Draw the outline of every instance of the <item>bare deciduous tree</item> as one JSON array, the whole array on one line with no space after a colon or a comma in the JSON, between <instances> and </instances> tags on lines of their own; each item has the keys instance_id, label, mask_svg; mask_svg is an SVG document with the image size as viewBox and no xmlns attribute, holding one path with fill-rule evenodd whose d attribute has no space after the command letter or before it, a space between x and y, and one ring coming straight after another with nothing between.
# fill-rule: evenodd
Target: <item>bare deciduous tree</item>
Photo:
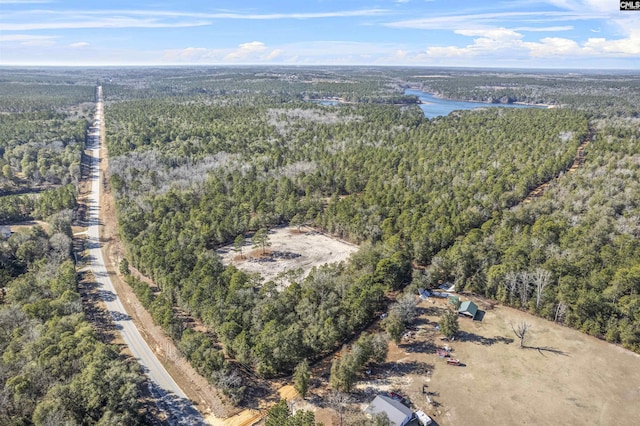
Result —
<instances>
[{"instance_id":1,"label":"bare deciduous tree","mask_svg":"<svg viewBox=\"0 0 640 426\"><path fill-rule=\"evenodd\" d=\"M530 294L530 290L533 283L533 273L528 272L524 271L519 273L518 274L518 279L517 283L519 296L520 296L521 306L524 307L526 306L529 300Z\"/></svg>"},{"instance_id":2,"label":"bare deciduous tree","mask_svg":"<svg viewBox=\"0 0 640 426\"><path fill-rule=\"evenodd\" d=\"M555 315L554 322L562 321L562 320L567 309L567 305L563 302L559 302L557 306Z\"/></svg>"},{"instance_id":3,"label":"bare deciduous tree","mask_svg":"<svg viewBox=\"0 0 640 426\"><path fill-rule=\"evenodd\" d=\"M391 308L391 310L396 312L397 314L405 324L411 323L415 319L417 311L417 297L410 293L408 294L404 294L396 299L396 303Z\"/></svg>"},{"instance_id":4,"label":"bare deciduous tree","mask_svg":"<svg viewBox=\"0 0 640 426\"><path fill-rule=\"evenodd\" d=\"M530 326L526 321L523 321L515 327L512 323L511 325L512 329L520 341L520 348L525 348L524 344L527 331L529 330Z\"/></svg>"},{"instance_id":5,"label":"bare deciduous tree","mask_svg":"<svg viewBox=\"0 0 640 426\"><path fill-rule=\"evenodd\" d=\"M540 304L543 292L546 286L550 283L551 279L551 273L548 271L541 268L537 268L533 273L533 282L535 286L536 294L536 309L539 309Z\"/></svg>"},{"instance_id":6,"label":"bare deciduous tree","mask_svg":"<svg viewBox=\"0 0 640 426\"><path fill-rule=\"evenodd\" d=\"M339 391L332 391L329 395L327 399L328 405L337 412L339 418L339 422L340 426L344 425L345 413L346 415L347 406L351 401L350 395Z\"/></svg>"},{"instance_id":7,"label":"bare deciduous tree","mask_svg":"<svg viewBox=\"0 0 640 426\"><path fill-rule=\"evenodd\" d=\"M504 285L508 295L510 301L515 296L518 285L519 278L519 274L513 271L509 271L505 276Z\"/></svg>"}]
</instances>

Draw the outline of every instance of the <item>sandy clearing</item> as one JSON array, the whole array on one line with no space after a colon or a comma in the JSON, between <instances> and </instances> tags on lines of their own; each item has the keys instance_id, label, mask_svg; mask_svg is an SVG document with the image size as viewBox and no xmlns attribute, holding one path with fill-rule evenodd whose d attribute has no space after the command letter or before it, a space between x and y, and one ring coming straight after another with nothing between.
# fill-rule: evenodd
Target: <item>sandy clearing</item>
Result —
<instances>
[{"instance_id":1,"label":"sandy clearing","mask_svg":"<svg viewBox=\"0 0 640 426\"><path fill-rule=\"evenodd\" d=\"M292 270L301 269L303 277L307 275L313 267L329 263L334 263L347 260L351 253L357 251L358 247L340 240L327 236L309 228L302 227L300 232L294 227L281 227L269 230L269 238L272 246L268 247L268 252L287 252L294 253L301 256L290 259L277 258L273 261L265 262L256 262L251 260L260 257L262 249L254 249L250 238L248 238L243 249L243 257L241 258L232 245L222 247L217 252L222 258L223 264L227 265L231 264L248 273L260 273L265 281L271 280L279 274Z\"/></svg>"}]
</instances>

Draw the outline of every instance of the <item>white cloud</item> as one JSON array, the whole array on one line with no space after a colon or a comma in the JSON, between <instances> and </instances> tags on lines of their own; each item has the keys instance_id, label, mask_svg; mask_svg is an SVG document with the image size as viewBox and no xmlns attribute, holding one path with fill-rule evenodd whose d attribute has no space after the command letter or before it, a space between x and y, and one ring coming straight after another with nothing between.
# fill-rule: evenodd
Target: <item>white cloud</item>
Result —
<instances>
[{"instance_id":1,"label":"white cloud","mask_svg":"<svg viewBox=\"0 0 640 426\"><path fill-rule=\"evenodd\" d=\"M560 8L578 11L584 11L589 10L594 11L611 12L617 10L617 3L610 0L547 0L548 3Z\"/></svg>"},{"instance_id":2,"label":"white cloud","mask_svg":"<svg viewBox=\"0 0 640 426\"><path fill-rule=\"evenodd\" d=\"M637 56L640 55L640 38L630 38L614 40L607 40L603 38L589 38L584 45L586 49L608 54L619 55Z\"/></svg>"},{"instance_id":3,"label":"white cloud","mask_svg":"<svg viewBox=\"0 0 640 426\"><path fill-rule=\"evenodd\" d=\"M571 39L558 37L546 37L537 41L529 42L523 40L523 35L513 30L504 28L495 28L493 29L455 30L456 34L472 37L476 37L472 43L462 47L454 46L433 46L426 49L426 56L433 58L476 57L483 56L487 57L522 58L526 57L531 58L610 57L630 57L640 55L640 37L633 35L629 37L615 40L608 40L604 38L590 38L585 42L581 44Z\"/></svg>"},{"instance_id":4,"label":"white cloud","mask_svg":"<svg viewBox=\"0 0 640 426\"><path fill-rule=\"evenodd\" d=\"M275 59L283 54L283 50L279 49L275 49L269 53L265 58L267 60L271 60Z\"/></svg>"},{"instance_id":5,"label":"white cloud","mask_svg":"<svg viewBox=\"0 0 640 426\"><path fill-rule=\"evenodd\" d=\"M17 31L63 29L100 28L178 28L210 25L213 20L229 19L244 20L314 19L385 15L389 11L382 9L364 9L359 10L327 12L301 13L252 14L232 13L214 13L138 10L102 10L98 11L82 10L55 11L47 10L37 10L19 11L3 14L1 26L4 31Z\"/></svg>"},{"instance_id":6,"label":"white cloud","mask_svg":"<svg viewBox=\"0 0 640 426\"><path fill-rule=\"evenodd\" d=\"M394 64L403 63L410 58L411 52L395 44L368 43L339 41L324 41L293 43L276 46L269 46L262 42L254 41L241 44L234 48L215 49L195 48L168 50L164 51L163 58L164 63L222 64L229 63L258 64L263 63L296 64L372 64L376 63L385 64Z\"/></svg>"},{"instance_id":7,"label":"white cloud","mask_svg":"<svg viewBox=\"0 0 640 426\"><path fill-rule=\"evenodd\" d=\"M158 20L150 19L143 19L128 17L117 16L113 17L105 17L94 19L81 19L62 21L32 22L14 23L0 23L4 31L21 31L44 30L76 29L97 28L176 28L200 26L208 25L210 23L204 21L182 22L162 22Z\"/></svg>"},{"instance_id":8,"label":"white cloud","mask_svg":"<svg viewBox=\"0 0 640 426\"><path fill-rule=\"evenodd\" d=\"M73 43L69 44L69 47L74 48L81 48L86 47L90 45L88 42L75 42L77 43Z\"/></svg>"},{"instance_id":9,"label":"white cloud","mask_svg":"<svg viewBox=\"0 0 640 426\"><path fill-rule=\"evenodd\" d=\"M13 34L11 35L0 35L0 42L9 43L14 43L23 46L51 46L55 44L55 39L60 37L54 36L35 35L23 34Z\"/></svg>"},{"instance_id":10,"label":"white cloud","mask_svg":"<svg viewBox=\"0 0 640 426\"><path fill-rule=\"evenodd\" d=\"M599 20L610 18L615 13L613 8L608 15L602 12L591 10L568 10L516 11L481 13L473 13L449 14L406 20L385 23L384 26L395 28L432 30L454 30L462 28L474 29L479 28L490 28L507 24L515 26L521 24L531 32L536 27L531 24L539 23L543 25L552 22Z\"/></svg>"},{"instance_id":11,"label":"white cloud","mask_svg":"<svg viewBox=\"0 0 640 426\"><path fill-rule=\"evenodd\" d=\"M575 28L572 26L568 25L566 26L562 26L540 27L517 27L513 28L514 31L537 32L550 32L569 31Z\"/></svg>"},{"instance_id":12,"label":"white cloud","mask_svg":"<svg viewBox=\"0 0 640 426\"><path fill-rule=\"evenodd\" d=\"M225 56L225 61L231 61L246 60L247 58L254 57L258 54L262 53L267 50L267 48L264 43L256 41L253 42L245 43L239 45L237 49L230 53Z\"/></svg>"},{"instance_id":13,"label":"white cloud","mask_svg":"<svg viewBox=\"0 0 640 426\"><path fill-rule=\"evenodd\" d=\"M249 20L268 20L291 19L312 19L333 18L352 17L373 16L389 14L389 10L383 9L360 9L362 10L338 11L333 12L285 13L257 14L249 14L229 12L225 13L182 12L176 11L148 11L144 10L124 11L113 11L113 13L137 15L149 16L178 17L187 17L209 19L226 19Z\"/></svg>"},{"instance_id":14,"label":"white cloud","mask_svg":"<svg viewBox=\"0 0 640 426\"><path fill-rule=\"evenodd\" d=\"M459 30L453 31L457 34L468 36L478 36L500 42L507 42L516 39L521 39L523 36L515 31L510 29L502 28L495 28L491 29Z\"/></svg>"},{"instance_id":15,"label":"white cloud","mask_svg":"<svg viewBox=\"0 0 640 426\"><path fill-rule=\"evenodd\" d=\"M279 48L274 49L269 47L262 42L256 41L241 44L234 48L211 49L190 47L183 49L173 49L165 50L163 54L163 61L169 63L261 63L273 61L281 57L285 52Z\"/></svg>"},{"instance_id":16,"label":"white cloud","mask_svg":"<svg viewBox=\"0 0 640 426\"><path fill-rule=\"evenodd\" d=\"M173 63L174 62L185 62L190 63L197 62L203 57L212 51L211 50L204 48L189 47L182 49L169 49L164 51L163 58L165 61Z\"/></svg>"},{"instance_id":17,"label":"white cloud","mask_svg":"<svg viewBox=\"0 0 640 426\"><path fill-rule=\"evenodd\" d=\"M553 37L542 38L539 42L534 42L524 43L524 46L528 49L531 56L534 57L549 57L560 56L564 57L571 56L580 55L582 49L579 44L572 40L564 38Z\"/></svg>"}]
</instances>

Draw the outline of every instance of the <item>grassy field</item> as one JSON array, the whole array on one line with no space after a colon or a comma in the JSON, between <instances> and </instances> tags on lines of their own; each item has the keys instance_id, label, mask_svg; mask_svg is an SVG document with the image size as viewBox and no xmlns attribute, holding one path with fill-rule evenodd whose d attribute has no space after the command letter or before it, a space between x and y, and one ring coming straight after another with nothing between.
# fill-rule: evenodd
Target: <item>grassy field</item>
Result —
<instances>
[{"instance_id":1,"label":"grassy field","mask_svg":"<svg viewBox=\"0 0 640 426\"><path fill-rule=\"evenodd\" d=\"M439 425L507 425L522 424L603 425L634 424L640 414L640 355L631 352L570 329L513 309L499 306L485 312L482 322L460 317L461 334L454 342L443 342L434 327L442 310L447 308L446 300L427 300L420 303L421 314L417 322L417 329L397 346L392 343L387 364L375 370L372 378L360 383L359 388L373 394L378 390L397 390L409 398L417 409L422 409L434 418ZM511 326L524 321L531 325L525 348L521 349ZM452 349L452 357L460 359L464 366L450 366L435 354L435 348L446 345ZM427 396L435 403L429 404Z\"/></svg>"}]
</instances>

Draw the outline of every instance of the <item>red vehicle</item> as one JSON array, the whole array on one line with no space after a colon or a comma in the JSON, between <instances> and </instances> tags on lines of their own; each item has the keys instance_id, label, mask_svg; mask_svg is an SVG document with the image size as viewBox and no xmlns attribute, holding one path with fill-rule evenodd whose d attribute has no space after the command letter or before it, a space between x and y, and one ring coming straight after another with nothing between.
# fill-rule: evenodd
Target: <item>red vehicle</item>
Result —
<instances>
[{"instance_id":1,"label":"red vehicle","mask_svg":"<svg viewBox=\"0 0 640 426\"><path fill-rule=\"evenodd\" d=\"M448 359L447 360L447 364L450 365L459 366L461 364L459 359L450 358Z\"/></svg>"}]
</instances>

